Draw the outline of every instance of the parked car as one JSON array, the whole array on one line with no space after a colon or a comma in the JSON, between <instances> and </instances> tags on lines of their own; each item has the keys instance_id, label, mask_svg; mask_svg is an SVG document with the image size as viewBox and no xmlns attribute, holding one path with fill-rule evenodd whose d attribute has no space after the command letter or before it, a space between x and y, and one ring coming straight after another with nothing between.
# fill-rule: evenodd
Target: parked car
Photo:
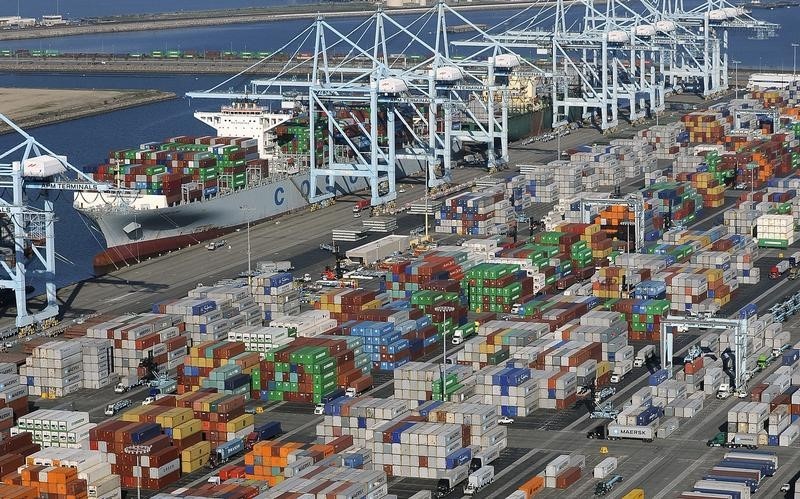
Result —
<instances>
[{"instance_id":1,"label":"parked car","mask_svg":"<svg viewBox=\"0 0 800 499\"><path fill-rule=\"evenodd\" d=\"M514 421L514 419L510 417L506 416L501 416L498 420L498 424L502 424L503 425L508 424L512 424Z\"/></svg>"}]
</instances>

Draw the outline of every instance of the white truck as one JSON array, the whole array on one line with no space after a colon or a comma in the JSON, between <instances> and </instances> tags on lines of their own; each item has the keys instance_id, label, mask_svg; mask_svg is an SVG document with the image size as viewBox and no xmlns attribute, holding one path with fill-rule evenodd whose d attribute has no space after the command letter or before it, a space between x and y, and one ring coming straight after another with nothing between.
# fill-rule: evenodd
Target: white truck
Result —
<instances>
[{"instance_id":1,"label":"white truck","mask_svg":"<svg viewBox=\"0 0 800 499\"><path fill-rule=\"evenodd\" d=\"M641 440L647 442L652 442L655 437L655 430L653 426L622 425L615 423L610 423L608 426L607 439L611 440L628 439L632 439Z\"/></svg>"},{"instance_id":2,"label":"white truck","mask_svg":"<svg viewBox=\"0 0 800 499\"><path fill-rule=\"evenodd\" d=\"M464 495L472 495L491 483L494 481L494 466L483 466L478 470L469 475L466 486L464 488Z\"/></svg>"},{"instance_id":3,"label":"white truck","mask_svg":"<svg viewBox=\"0 0 800 499\"><path fill-rule=\"evenodd\" d=\"M656 352L655 345L644 345L637 353L634 359L633 366L638 368L646 365L649 360L655 357Z\"/></svg>"},{"instance_id":4,"label":"white truck","mask_svg":"<svg viewBox=\"0 0 800 499\"><path fill-rule=\"evenodd\" d=\"M141 380L129 377L122 377L119 383L116 384L114 389L115 393L124 393L134 388L144 385L145 383Z\"/></svg>"},{"instance_id":5,"label":"white truck","mask_svg":"<svg viewBox=\"0 0 800 499\"><path fill-rule=\"evenodd\" d=\"M614 367L612 375L610 379L610 383L618 383L632 370L633 366L633 361L629 359L613 363Z\"/></svg>"},{"instance_id":6,"label":"white truck","mask_svg":"<svg viewBox=\"0 0 800 499\"><path fill-rule=\"evenodd\" d=\"M288 272L295 269L290 261L259 261L256 265L256 270L259 272Z\"/></svg>"},{"instance_id":7,"label":"white truck","mask_svg":"<svg viewBox=\"0 0 800 499\"><path fill-rule=\"evenodd\" d=\"M716 398L722 400L729 398L733 394L729 383L721 383L718 389L716 394Z\"/></svg>"}]
</instances>

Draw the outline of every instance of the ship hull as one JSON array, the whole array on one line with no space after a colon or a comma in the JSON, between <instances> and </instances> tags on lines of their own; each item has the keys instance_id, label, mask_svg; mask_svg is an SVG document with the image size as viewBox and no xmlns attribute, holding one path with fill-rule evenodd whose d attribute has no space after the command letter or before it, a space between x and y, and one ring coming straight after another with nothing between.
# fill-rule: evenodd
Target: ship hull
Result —
<instances>
[{"instance_id":1,"label":"ship hull","mask_svg":"<svg viewBox=\"0 0 800 499\"><path fill-rule=\"evenodd\" d=\"M261 222L304 209L309 205L307 199L310 189L308 177L296 176L209 199L161 209L143 210L81 210L103 234L108 248L94 257L95 273L102 273L129 264L137 263L145 259L221 236L247 224ZM341 196L364 190L369 186L364 177L342 177L335 183L335 195ZM408 157L397 161L396 178L403 178L424 170L422 160ZM316 185L316 191L322 193L326 185Z\"/></svg>"}]
</instances>

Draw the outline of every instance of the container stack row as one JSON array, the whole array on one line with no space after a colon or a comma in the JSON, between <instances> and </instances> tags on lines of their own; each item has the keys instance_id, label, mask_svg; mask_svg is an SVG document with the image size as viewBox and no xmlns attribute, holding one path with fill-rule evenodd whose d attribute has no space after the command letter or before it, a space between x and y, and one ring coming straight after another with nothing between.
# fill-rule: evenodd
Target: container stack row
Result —
<instances>
[{"instance_id":1,"label":"container stack row","mask_svg":"<svg viewBox=\"0 0 800 499\"><path fill-rule=\"evenodd\" d=\"M263 319L268 321L299 314L300 310L300 300L299 291L295 288L292 275L289 273L258 274L251 279L251 290L254 299L263 312Z\"/></svg>"},{"instance_id":2,"label":"container stack row","mask_svg":"<svg viewBox=\"0 0 800 499\"><path fill-rule=\"evenodd\" d=\"M535 323L502 321L491 321L480 325L477 329L478 336L465 340L463 349L458 352L457 357L458 364L470 366L477 370L490 365L496 365L514 354L520 349L529 345L549 331L548 325Z\"/></svg>"},{"instance_id":3,"label":"container stack row","mask_svg":"<svg viewBox=\"0 0 800 499\"><path fill-rule=\"evenodd\" d=\"M186 298L166 301L154 305L153 311L159 313L180 314L184 320L187 334L193 343L225 339L229 330L236 327L245 325L261 325L263 318L263 313L255 302L253 295L244 282L236 282L231 284L222 283L212 286L199 286L189 292Z\"/></svg>"},{"instance_id":4,"label":"container stack row","mask_svg":"<svg viewBox=\"0 0 800 499\"><path fill-rule=\"evenodd\" d=\"M570 455L561 455L548 463L545 469L545 484L547 488L563 489L567 489L579 480L585 467L585 455L572 454Z\"/></svg>"},{"instance_id":5,"label":"container stack row","mask_svg":"<svg viewBox=\"0 0 800 499\"><path fill-rule=\"evenodd\" d=\"M435 213L435 232L440 233L479 236L496 235L498 226L504 223L507 231L508 221L512 218L513 208L510 201L506 197L503 189L490 188L485 190L457 195L446 199L441 209Z\"/></svg>"},{"instance_id":6,"label":"container stack row","mask_svg":"<svg viewBox=\"0 0 800 499\"><path fill-rule=\"evenodd\" d=\"M464 276L464 269L472 267L477 263L493 256L498 245L485 244L478 247L468 247L465 242L464 246L446 250L439 250L427 253L419 259L412 261L407 260L395 261L387 264L386 283L387 293L391 299L409 299L414 291L435 289L441 291L459 291L458 284Z\"/></svg>"},{"instance_id":7,"label":"container stack row","mask_svg":"<svg viewBox=\"0 0 800 499\"><path fill-rule=\"evenodd\" d=\"M215 379L222 377L223 383L228 377L236 376L236 380L229 382L230 386L240 387L241 379L248 378L249 370L258 363L259 354L252 352L245 352L244 342L210 341L198 344L189 349L189 354L185 356L184 361L177 369L177 393L182 394L198 390L217 368L222 370L215 373ZM238 370L235 374L227 369ZM249 397L249 392L245 395Z\"/></svg>"},{"instance_id":8,"label":"container stack row","mask_svg":"<svg viewBox=\"0 0 800 499\"><path fill-rule=\"evenodd\" d=\"M680 143L688 140L689 136L686 130L684 123L680 122L663 125L652 126L646 129L637 132L637 138L642 138L655 149L655 158L659 160L672 160L680 151Z\"/></svg>"},{"instance_id":9,"label":"container stack row","mask_svg":"<svg viewBox=\"0 0 800 499\"><path fill-rule=\"evenodd\" d=\"M311 403L320 403L323 398L357 382L369 374L372 364L369 355L364 352L363 338L343 336L319 336L315 337L296 338L292 343L266 353L265 357L251 373L253 393L263 400Z\"/></svg>"},{"instance_id":10,"label":"container stack row","mask_svg":"<svg viewBox=\"0 0 800 499\"><path fill-rule=\"evenodd\" d=\"M228 189L239 189L248 185L248 168L259 164L260 176L266 176L258 161L258 144L256 139L227 137L192 137L182 136L168 139L163 142L143 143L139 148L110 152L108 163L84 168L94 179L138 190L141 194L165 196L167 206L183 202L182 193L184 187L188 187L190 201L215 195L221 186Z\"/></svg>"},{"instance_id":11,"label":"container stack row","mask_svg":"<svg viewBox=\"0 0 800 499\"><path fill-rule=\"evenodd\" d=\"M321 334L327 334L336 327L338 323L335 318L331 316L331 310L307 310L296 315L273 320L269 322L269 328L277 328L284 331L290 338L297 337L308 337L317 336ZM271 343L276 342L272 339Z\"/></svg>"},{"instance_id":12,"label":"container stack row","mask_svg":"<svg viewBox=\"0 0 800 499\"><path fill-rule=\"evenodd\" d=\"M146 373L140 366L141 360L150 357L160 370L174 369L183 362L183 357L186 353L185 323L177 316L157 314L139 314L122 316L92 326L87 329L87 337L113 340L114 352L114 371L124 378L138 380Z\"/></svg>"},{"instance_id":13,"label":"container stack row","mask_svg":"<svg viewBox=\"0 0 800 499\"><path fill-rule=\"evenodd\" d=\"M558 186L555 181L555 177L554 170L548 165L519 165L520 173L524 175L527 183L526 188L531 197L532 201L538 203L552 203L557 201L559 197Z\"/></svg>"},{"instance_id":14,"label":"container stack row","mask_svg":"<svg viewBox=\"0 0 800 499\"><path fill-rule=\"evenodd\" d=\"M4 422L7 420L13 425L14 420L28 413L29 409L28 402L28 388L27 383L21 383L17 366L12 363L0 363L0 412L3 416L3 424L10 427L9 423ZM10 410L12 416L8 416ZM0 434L4 433L0 430Z\"/></svg>"},{"instance_id":15,"label":"container stack row","mask_svg":"<svg viewBox=\"0 0 800 499\"><path fill-rule=\"evenodd\" d=\"M41 409L32 412L18 419L16 427L12 428L11 434L16 434L26 432L32 435L33 442L43 447L60 447L76 449L88 449L89 443L89 431L97 425L89 422L89 413L76 411Z\"/></svg>"},{"instance_id":16,"label":"container stack row","mask_svg":"<svg viewBox=\"0 0 800 499\"><path fill-rule=\"evenodd\" d=\"M48 449L31 454L17 470L3 476L3 484L0 484L0 496L12 498L23 497L56 497L70 499L84 499L90 497L101 499L121 499L120 477L112 472L112 468L105 455L96 451L68 449Z\"/></svg>"},{"instance_id":17,"label":"container stack row","mask_svg":"<svg viewBox=\"0 0 800 499\"><path fill-rule=\"evenodd\" d=\"M181 464L179 449L170 445L170 438L162 433L161 425L154 423L135 423L119 420L110 420L100 424L90 431L90 448L104 454L111 465L111 472L120 476L122 487L132 489L137 487L137 479L141 478L142 489L159 490L179 479ZM140 445L138 455L125 450Z\"/></svg>"}]
</instances>

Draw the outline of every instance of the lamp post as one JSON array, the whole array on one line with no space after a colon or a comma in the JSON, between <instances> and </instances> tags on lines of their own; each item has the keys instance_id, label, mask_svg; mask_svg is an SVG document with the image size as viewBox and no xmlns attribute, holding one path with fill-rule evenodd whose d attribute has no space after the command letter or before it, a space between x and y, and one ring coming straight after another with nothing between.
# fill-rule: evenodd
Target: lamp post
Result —
<instances>
[{"instance_id":1,"label":"lamp post","mask_svg":"<svg viewBox=\"0 0 800 499\"><path fill-rule=\"evenodd\" d=\"M442 335L443 353L441 369L441 379L442 401L445 401L445 383L447 355L447 339L446 335L447 329L447 314L455 311L455 307L444 305L442 306L438 306L434 308L435 311L443 314L443 330Z\"/></svg>"},{"instance_id":2,"label":"lamp post","mask_svg":"<svg viewBox=\"0 0 800 499\"><path fill-rule=\"evenodd\" d=\"M137 467L139 468L137 478L137 498L141 499L141 477L142 473L141 466L141 456L149 453L152 447L151 445L132 445L124 447L124 453L137 456Z\"/></svg>"},{"instance_id":3,"label":"lamp post","mask_svg":"<svg viewBox=\"0 0 800 499\"><path fill-rule=\"evenodd\" d=\"M797 56L796 58L797 50L798 46L800 46L800 44L796 43L790 43L793 48L793 73L792 71L793 78L796 74L796 62Z\"/></svg>"},{"instance_id":4,"label":"lamp post","mask_svg":"<svg viewBox=\"0 0 800 499\"><path fill-rule=\"evenodd\" d=\"M732 60L734 61L730 61L734 64L735 68L735 80L734 84L735 94L735 98L738 99L738 88L739 84L738 75L738 68L740 63L741 65L741 61L736 60Z\"/></svg>"},{"instance_id":5,"label":"lamp post","mask_svg":"<svg viewBox=\"0 0 800 499\"><path fill-rule=\"evenodd\" d=\"M247 222L247 246L248 282L248 286L251 286L252 284L251 243L250 231L251 219L251 213L255 210L241 205L240 209L248 213Z\"/></svg>"}]
</instances>

